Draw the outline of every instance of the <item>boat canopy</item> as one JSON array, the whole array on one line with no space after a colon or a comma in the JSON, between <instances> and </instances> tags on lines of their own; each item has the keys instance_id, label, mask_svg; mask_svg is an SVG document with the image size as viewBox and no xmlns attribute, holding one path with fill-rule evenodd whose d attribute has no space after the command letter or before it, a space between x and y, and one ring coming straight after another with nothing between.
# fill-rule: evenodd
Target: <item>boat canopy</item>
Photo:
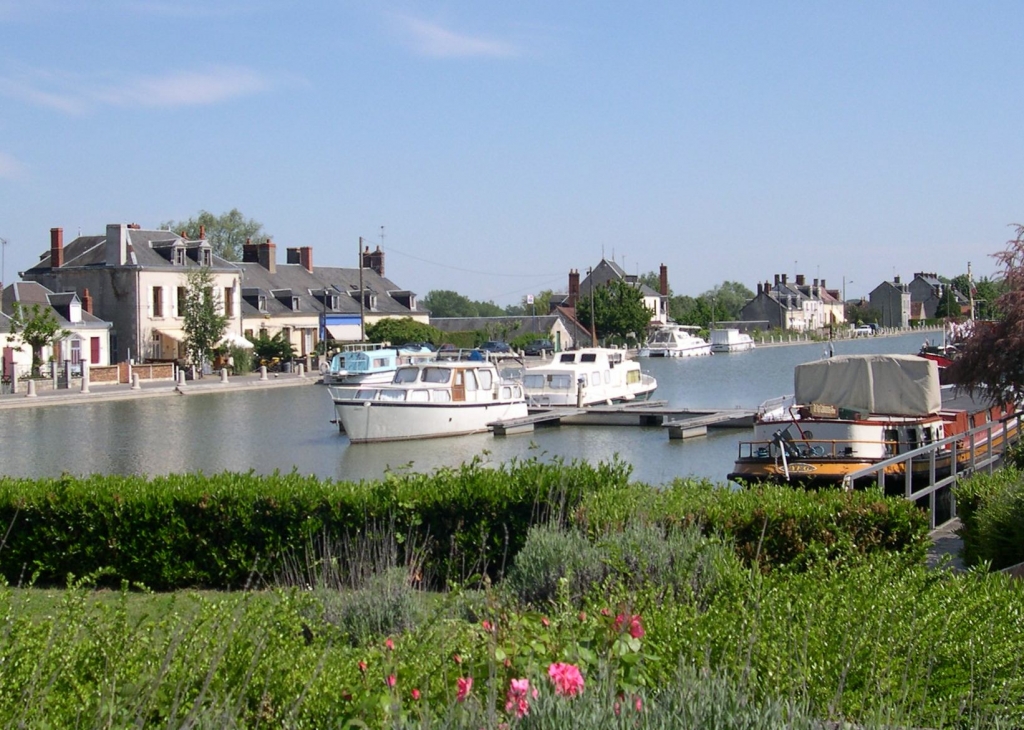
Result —
<instances>
[{"instance_id":1,"label":"boat canopy","mask_svg":"<svg viewBox=\"0 0 1024 730\"><path fill-rule=\"evenodd\" d=\"M941 393L937 366L935 362L913 355L879 355L842 356L799 365L795 368L795 395L797 403L803 405L814 403L829 404L856 411L884 415L923 416L938 413L941 408Z\"/></svg>"}]
</instances>

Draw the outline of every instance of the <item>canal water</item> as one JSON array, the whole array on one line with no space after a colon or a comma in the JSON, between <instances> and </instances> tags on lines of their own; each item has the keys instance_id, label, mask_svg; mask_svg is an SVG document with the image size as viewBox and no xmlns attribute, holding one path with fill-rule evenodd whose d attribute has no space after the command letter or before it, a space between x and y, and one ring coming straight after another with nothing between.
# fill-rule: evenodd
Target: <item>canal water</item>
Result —
<instances>
[{"instance_id":1,"label":"canal water","mask_svg":"<svg viewBox=\"0 0 1024 730\"><path fill-rule=\"evenodd\" d=\"M253 471L264 474L293 471L342 480L379 479L389 470L427 472L446 466L457 466L476 457L493 464L524 458L606 461L616 456L632 465L634 479L656 485L689 475L722 481L731 468L744 430L710 431L708 436L673 442L662 427L563 426L503 438L487 434L412 442L351 445L332 423L333 407L324 386L303 387L12 410L3 413L3 435L0 439L0 473L29 477L100 473L160 475L175 472ZM642 366L659 380L654 397L673 406L697 408L753 408L768 399L793 392L793 366L824 357L825 345L819 343L758 348L752 352L687 359L643 359ZM835 354L889 353L916 354L926 335L916 333L892 337L863 338L835 343Z\"/></svg>"}]
</instances>

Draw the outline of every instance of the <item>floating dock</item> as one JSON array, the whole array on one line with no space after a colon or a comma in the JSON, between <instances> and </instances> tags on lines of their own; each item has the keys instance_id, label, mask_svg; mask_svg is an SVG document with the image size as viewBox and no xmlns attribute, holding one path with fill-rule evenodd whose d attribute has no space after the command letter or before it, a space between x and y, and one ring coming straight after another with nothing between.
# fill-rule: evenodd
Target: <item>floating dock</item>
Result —
<instances>
[{"instance_id":1,"label":"floating dock","mask_svg":"<svg viewBox=\"0 0 1024 730\"><path fill-rule=\"evenodd\" d=\"M663 427L668 429L669 438L673 440L689 438L706 434L708 428L751 428L755 411L751 409L689 409L668 407L664 401L641 401L611 405L596 405L584 407L561 407L531 408L529 416L490 423L489 427L496 436L501 436L531 432L538 426L579 425L605 425Z\"/></svg>"}]
</instances>

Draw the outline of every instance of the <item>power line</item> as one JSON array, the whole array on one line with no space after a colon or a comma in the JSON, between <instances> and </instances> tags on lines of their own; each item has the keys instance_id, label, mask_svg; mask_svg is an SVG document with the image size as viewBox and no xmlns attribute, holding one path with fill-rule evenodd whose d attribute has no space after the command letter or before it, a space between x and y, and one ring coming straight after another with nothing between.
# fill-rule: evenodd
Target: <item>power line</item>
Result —
<instances>
[{"instance_id":1,"label":"power line","mask_svg":"<svg viewBox=\"0 0 1024 730\"><path fill-rule=\"evenodd\" d=\"M389 245L388 253L394 252L406 257L443 268L466 273L488 276L519 278L552 277L556 275L548 272L535 273L533 274L517 274L486 272L463 268L440 263L404 252Z\"/></svg>"}]
</instances>

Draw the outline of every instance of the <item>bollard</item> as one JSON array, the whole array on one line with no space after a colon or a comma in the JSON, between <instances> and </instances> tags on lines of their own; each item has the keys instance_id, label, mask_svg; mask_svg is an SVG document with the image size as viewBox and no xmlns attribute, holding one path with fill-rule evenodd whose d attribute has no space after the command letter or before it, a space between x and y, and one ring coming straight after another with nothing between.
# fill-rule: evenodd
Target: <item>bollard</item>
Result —
<instances>
[{"instance_id":1,"label":"bollard","mask_svg":"<svg viewBox=\"0 0 1024 730\"><path fill-rule=\"evenodd\" d=\"M26 397L32 398L37 396L36 392L35 381L31 379L28 380Z\"/></svg>"},{"instance_id":2,"label":"bollard","mask_svg":"<svg viewBox=\"0 0 1024 730\"><path fill-rule=\"evenodd\" d=\"M265 365L260 365L260 375L259 379L262 381L268 381L267 373L267 369Z\"/></svg>"},{"instance_id":3,"label":"bollard","mask_svg":"<svg viewBox=\"0 0 1024 730\"><path fill-rule=\"evenodd\" d=\"M305 378L305 371L303 363L296 363L296 373L299 378Z\"/></svg>"},{"instance_id":4,"label":"bollard","mask_svg":"<svg viewBox=\"0 0 1024 730\"><path fill-rule=\"evenodd\" d=\"M139 375L137 372L133 372L132 375L131 390L140 390L141 388Z\"/></svg>"},{"instance_id":5,"label":"bollard","mask_svg":"<svg viewBox=\"0 0 1024 730\"><path fill-rule=\"evenodd\" d=\"M16 394L18 391L18 376L17 369L15 366L12 370L11 383L11 394Z\"/></svg>"},{"instance_id":6,"label":"bollard","mask_svg":"<svg viewBox=\"0 0 1024 730\"><path fill-rule=\"evenodd\" d=\"M83 360L81 364L82 374L81 393L86 394L90 392L90 385L89 360Z\"/></svg>"},{"instance_id":7,"label":"bollard","mask_svg":"<svg viewBox=\"0 0 1024 730\"><path fill-rule=\"evenodd\" d=\"M183 369L179 369L177 379L177 386L180 388L184 386L185 382L185 373Z\"/></svg>"},{"instance_id":8,"label":"bollard","mask_svg":"<svg viewBox=\"0 0 1024 730\"><path fill-rule=\"evenodd\" d=\"M228 383L228 372L227 368L222 368L220 371L220 381L223 385Z\"/></svg>"}]
</instances>

